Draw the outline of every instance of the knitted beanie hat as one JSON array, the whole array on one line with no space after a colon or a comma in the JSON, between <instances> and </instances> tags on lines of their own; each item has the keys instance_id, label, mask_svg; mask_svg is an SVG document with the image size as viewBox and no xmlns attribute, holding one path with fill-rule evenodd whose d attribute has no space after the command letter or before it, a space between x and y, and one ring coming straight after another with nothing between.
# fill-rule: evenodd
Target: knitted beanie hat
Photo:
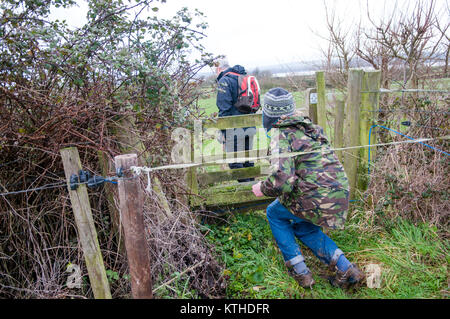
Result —
<instances>
[{"instance_id":1,"label":"knitted beanie hat","mask_svg":"<svg viewBox=\"0 0 450 319\"><path fill-rule=\"evenodd\" d=\"M277 87L269 90L264 96L262 110L265 116L273 118L278 118L283 115L288 116L293 115L295 111L295 105L292 94L286 90L282 88Z\"/></svg>"}]
</instances>

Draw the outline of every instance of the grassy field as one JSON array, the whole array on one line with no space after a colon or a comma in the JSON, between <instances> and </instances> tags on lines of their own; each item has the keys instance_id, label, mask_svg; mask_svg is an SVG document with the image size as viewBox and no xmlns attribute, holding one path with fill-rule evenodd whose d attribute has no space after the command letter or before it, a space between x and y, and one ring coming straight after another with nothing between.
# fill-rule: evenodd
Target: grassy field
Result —
<instances>
[{"instance_id":1,"label":"grassy field","mask_svg":"<svg viewBox=\"0 0 450 319\"><path fill-rule=\"evenodd\" d=\"M216 95L214 94L210 94L209 97L199 100L199 107L203 109L204 110L206 115L210 115L215 112L218 112L218 109L216 105ZM294 99L297 108L304 107L304 92L292 92ZM264 94L264 92L261 96L261 101L263 100Z\"/></svg>"},{"instance_id":2,"label":"grassy field","mask_svg":"<svg viewBox=\"0 0 450 319\"><path fill-rule=\"evenodd\" d=\"M448 245L439 239L434 228L426 224L414 225L404 220L382 221L383 227L368 224L367 212L356 210L347 223L345 230L329 232L329 235L345 253L349 260L357 263L362 269L369 264L379 264L382 270L380 288L361 287L357 290L347 291L331 286L326 278L332 274L306 247L301 246L307 264L313 273L316 283L311 290L302 288L287 274L283 259L274 241L264 211L231 214L221 223L207 225L209 241L215 245L220 258L226 266L224 274L228 279L227 298L234 298L386 298L448 298L447 267L449 261Z\"/></svg>"}]
</instances>

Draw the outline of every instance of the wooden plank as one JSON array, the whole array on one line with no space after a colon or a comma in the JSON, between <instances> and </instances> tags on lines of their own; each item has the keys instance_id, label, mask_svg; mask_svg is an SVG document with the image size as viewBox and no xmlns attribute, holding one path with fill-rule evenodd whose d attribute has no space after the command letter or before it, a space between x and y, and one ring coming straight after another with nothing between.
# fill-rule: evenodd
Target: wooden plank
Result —
<instances>
[{"instance_id":1,"label":"wooden plank","mask_svg":"<svg viewBox=\"0 0 450 319\"><path fill-rule=\"evenodd\" d=\"M306 90L305 97L305 105L308 112L310 118L314 124L317 124L317 103L311 103L311 94L315 93L317 97L317 90L314 88L309 88Z\"/></svg>"},{"instance_id":2,"label":"wooden plank","mask_svg":"<svg viewBox=\"0 0 450 319\"><path fill-rule=\"evenodd\" d=\"M143 210L144 198L139 178L131 178L132 174L129 170L131 166L138 166L137 154L128 154L115 157L115 167L123 169L125 178L119 179L118 183L118 187L120 206L120 214L125 237L125 243L130 272L132 296L136 299L146 299L153 298L150 260L149 251L144 232L144 223Z\"/></svg>"},{"instance_id":3,"label":"wooden plank","mask_svg":"<svg viewBox=\"0 0 450 319\"><path fill-rule=\"evenodd\" d=\"M244 115L221 117L217 118L213 120L203 120L202 127L203 125L203 129L213 128L222 129L233 128L254 127L252 126L261 127L262 125L262 114L247 114L249 115Z\"/></svg>"},{"instance_id":4,"label":"wooden plank","mask_svg":"<svg viewBox=\"0 0 450 319\"><path fill-rule=\"evenodd\" d=\"M167 218L173 218L173 214L170 208L170 206L166 196L163 190L162 184L161 183L157 176L153 176L152 179L152 188L155 193L158 197L159 198L159 202L161 205L163 209L165 214L159 214L160 220L162 221L166 219Z\"/></svg>"},{"instance_id":5,"label":"wooden plank","mask_svg":"<svg viewBox=\"0 0 450 319\"><path fill-rule=\"evenodd\" d=\"M233 205L243 203L255 203L265 201L272 198L264 196L262 197L257 197L253 194L252 190L252 186L254 182L248 183L242 183L224 186L215 187L211 187L199 192L199 196L195 196L192 201L192 205L195 207L217 207L229 205Z\"/></svg>"},{"instance_id":6,"label":"wooden plank","mask_svg":"<svg viewBox=\"0 0 450 319\"><path fill-rule=\"evenodd\" d=\"M346 116L344 122L344 141L345 147L360 145L360 126L361 92L362 87L363 71L362 69L350 69L348 77L348 87L347 92L348 92L346 108L345 112ZM359 149L351 149L344 152L344 168L349 180L350 190L350 197L354 200L356 192L356 187Z\"/></svg>"},{"instance_id":7,"label":"wooden plank","mask_svg":"<svg viewBox=\"0 0 450 319\"><path fill-rule=\"evenodd\" d=\"M117 187L110 183L105 183L104 188L106 196L107 201L107 205L111 220L112 229L111 230L111 237L115 238L120 252L125 254L125 243L124 243L122 227L120 221L120 214L117 206L116 205L117 191ZM99 160L101 171L103 176L108 176L113 165L110 161L107 153L99 150L97 153Z\"/></svg>"},{"instance_id":8,"label":"wooden plank","mask_svg":"<svg viewBox=\"0 0 450 319\"><path fill-rule=\"evenodd\" d=\"M193 168L188 168L186 174L186 184L189 190L192 195L189 195L188 198L189 202L191 202L192 198L195 197L194 195L198 194L198 189L197 172L196 174L197 168L195 167L191 167Z\"/></svg>"},{"instance_id":9,"label":"wooden plank","mask_svg":"<svg viewBox=\"0 0 450 319\"><path fill-rule=\"evenodd\" d=\"M344 114L345 102L342 100L336 100L335 115L334 136L334 147L337 148L342 148L344 144L343 137L344 118ZM336 153L340 161L343 162L343 158L342 151L336 151Z\"/></svg>"},{"instance_id":10,"label":"wooden plank","mask_svg":"<svg viewBox=\"0 0 450 319\"><path fill-rule=\"evenodd\" d=\"M192 195L188 195L187 197L188 201L189 204L198 192L197 167L190 167L192 168L188 168L185 177L186 184L189 190ZM198 138L193 134L196 133L191 131L191 161L194 162L198 160L198 156L196 152L198 142ZM200 151L200 155L201 157L201 153Z\"/></svg>"},{"instance_id":11,"label":"wooden plank","mask_svg":"<svg viewBox=\"0 0 450 319\"><path fill-rule=\"evenodd\" d=\"M263 210L267 208L267 206L275 200L275 198L269 198L267 199L266 199L254 202L247 202L228 205L214 206L206 206L204 207L205 209L221 213L233 212L237 211L240 213L249 212L253 212L256 210Z\"/></svg>"},{"instance_id":12,"label":"wooden plank","mask_svg":"<svg viewBox=\"0 0 450 319\"><path fill-rule=\"evenodd\" d=\"M198 174L198 183L200 187L202 187L216 183L232 180L251 178L261 176L261 166L255 166L253 167L249 167L234 169L229 169L222 171L204 173Z\"/></svg>"},{"instance_id":13,"label":"wooden plank","mask_svg":"<svg viewBox=\"0 0 450 319\"><path fill-rule=\"evenodd\" d=\"M142 142L139 137L136 133L136 128L135 119L131 116L122 116L117 122L113 122L110 126L111 131L115 135L115 139L118 143L119 148L122 153L130 153L134 152L140 154L144 152L145 148Z\"/></svg>"},{"instance_id":14,"label":"wooden plank","mask_svg":"<svg viewBox=\"0 0 450 319\"><path fill-rule=\"evenodd\" d=\"M122 153L135 153L141 154L138 160L138 165L151 165L150 161L151 157L148 151L147 152L141 138L136 134L137 130L134 118L129 116L121 118L118 122L113 125L113 131L117 137L117 141L119 142L119 147ZM153 190L156 194L158 196L159 202L163 208L159 217L163 220L172 214L171 212L169 203L162 189L159 179L155 176L153 179Z\"/></svg>"},{"instance_id":15,"label":"wooden plank","mask_svg":"<svg viewBox=\"0 0 450 319\"><path fill-rule=\"evenodd\" d=\"M319 71L315 73L316 77L317 100L317 124L323 128L326 135L327 130L326 109L326 103L325 82L324 71Z\"/></svg>"},{"instance_id":16,"label":"wooden plank","mask_svg":"<svg viewBox=\"0 0 450 319\"><path fill-rule=\"evenodd\" d=\"M79 237L83 251L89 278L93 293L96 299L111 299L111 293L100 249L92 214L86 184L79 184L76 190L70 190L70 177L74 174L78 175L82 167L77 148L73 147L60 149L71 202Z\"/></svg>"}]
</instances>

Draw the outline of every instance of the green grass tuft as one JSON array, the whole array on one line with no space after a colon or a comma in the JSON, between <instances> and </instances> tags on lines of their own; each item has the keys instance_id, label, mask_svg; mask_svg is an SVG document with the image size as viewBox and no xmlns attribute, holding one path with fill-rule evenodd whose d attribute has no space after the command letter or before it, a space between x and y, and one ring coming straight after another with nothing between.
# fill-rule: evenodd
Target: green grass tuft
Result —
<instances>
[{"instance_id":1,"label":"green grass tuft","mask_svg":"<svg viewBox=\"0 0 450 319\"><path fill-rule=\"evenodd\" d=\"M381 289L369 288L365 286L353 291L345 291L331 286L326 278L333 274L305 247L301 245L306 262L313 273L316 283L312 290L302 288L287 274L283 259L273 239L271 231L263 211L230 215L226 223L207 225L210 230L207 237L216 247L219 257L227 267L223 274L228 280L227 298L234 298L348 298L444 298L448 292L447 283L448 245L438 237L434 228L426 224L414 225L407 221L399 219L391 222L389 230L378 228L372 232L362 227L359 218L351 218L345 230L329 232L329 235L345 253L349 260L356 263L363 269L367 264L376 263L382 267L382 277Z\"/></svg>"}]
</instances>

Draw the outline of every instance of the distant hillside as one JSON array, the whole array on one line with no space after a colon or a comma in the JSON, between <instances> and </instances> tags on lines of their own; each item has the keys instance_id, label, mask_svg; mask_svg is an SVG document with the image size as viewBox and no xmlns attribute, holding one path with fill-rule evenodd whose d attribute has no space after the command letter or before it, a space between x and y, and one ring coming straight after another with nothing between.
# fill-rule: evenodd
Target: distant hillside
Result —
<instances>
[{"instance_id":1,"label":"distant hillside","mask_svg":"<svg viewBox=\"0 0 450 319\"><path fill-rule=\"evenodd\" d=\"M255 73L255 71L264 72L269 72L273 75L283 76L287 74L303 74L316 71L322 69L323 61L319 60L313 60L315 61L297 62L289 62L272 65L263 65L248 69L249 73ZM358 58L354 58L351 64L351 67L369 67L370 65L366 62ZM214 74L214 71L209 68L204 68L206 69L198 74L199 77L208 77Z\"/></svg>"}]
</instances>

